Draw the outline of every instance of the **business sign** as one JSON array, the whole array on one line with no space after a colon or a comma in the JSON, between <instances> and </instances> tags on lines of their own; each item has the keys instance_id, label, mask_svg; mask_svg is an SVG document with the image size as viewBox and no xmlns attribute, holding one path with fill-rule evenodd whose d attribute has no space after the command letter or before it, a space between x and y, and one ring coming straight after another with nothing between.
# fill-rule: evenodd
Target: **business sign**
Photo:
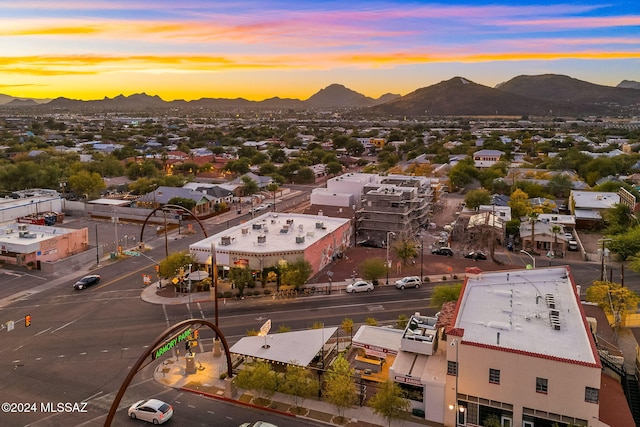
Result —
<instances>
[{"instance_id":1,"label":"business sign","mask_svg":"<svg viewBox=\"0 0 640 427\"><path fill-rule=\"evenodd\" d=\"M270 330L271 328L271 320L269 319L261 326L260 331L258 335L261 336L266 336Z\"/></svg>"},{"instance_id":2,"label":"business sign","mask_svg":"<svg viewBox=\"0 0 640 427\"><path fill-rule=\"evenodd\" d=\"M154 349L151 355L153 360L155 360L174 348L179 344L186 341L189 341L192 335L193 331L190 327L182 332L166 340L164 344Z\"/></svg>"}]
</instances>

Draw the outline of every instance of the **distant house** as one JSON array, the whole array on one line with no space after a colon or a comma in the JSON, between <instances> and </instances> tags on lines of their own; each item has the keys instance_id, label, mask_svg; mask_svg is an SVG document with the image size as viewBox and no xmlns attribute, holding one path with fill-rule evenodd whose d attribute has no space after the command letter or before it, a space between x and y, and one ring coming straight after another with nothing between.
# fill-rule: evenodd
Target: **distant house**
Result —
<instances>
[{"instance_id":1,"label":"distant house","mask_svg":"<svg viewBox=\"0 0 640 427\"><path fill-rule=\"evenodd\" d=\"M614 192L581 191L571 190L569 200L569 207L571 211L575 216L576 220L576 228L592 228L601 226L603 223L603 217L602 213L607 209L609 209L620 203L620 196Z\"/></svg>"},{"instance_id":2,"label":"distant house","mask_svg":"<svg viewBox=\"0 0 640 427\"><path fill-rule=\"evenodd\" d=\"M197 217L206 217L215 213L215 202L213 197L198 191L192 189L179 187L169 187L161 186L152 192L145 194L136 201L138 207L157 207L168 204L171 199L176 198L181 198L193 200L196 204L192 211Z\"/></svg>"},{"instance_id":3,"label":"distant house","mask_svg":"<svg viewBox=\"0 0 640 427\"><path fill-rule=\"evenodd\" d=\"M474 163L475 167L480 168L488 168L496 164L505 153L499 150L484 149L478 151L473 154Z\"/></svg>"}]
</instances>

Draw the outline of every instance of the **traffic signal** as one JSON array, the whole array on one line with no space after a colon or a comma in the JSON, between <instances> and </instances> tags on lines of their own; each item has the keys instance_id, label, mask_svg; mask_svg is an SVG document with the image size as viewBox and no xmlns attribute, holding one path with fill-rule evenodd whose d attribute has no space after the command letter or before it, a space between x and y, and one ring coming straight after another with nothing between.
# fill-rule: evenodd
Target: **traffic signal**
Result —
<instances>
[{"instance_id":1,"label":"traffic signal","mask_svg":"<svg viewBox=\"0 0 640 427\"><path fill-rule=\"evenodd\" d=\"M155 271L158 272L159 272L159 265L156 264L155 267Z\"/></svg>"},{"instance_id":2,"label":"traffic signal","mask_svg":"<svg viewBox=\"0 0 640 427\"><path fill-rule=\"evenodd\" d=\"M25 317L25 327L29 327L31 324L31 315L27 314Z\"/></svg>"},{"instance_id":3,"label":"traffic signal","mask_svg":"<svg viewBox=\"0 0 640 427\"><path fill-rule=\"evenodd\" d=\"M193 335L193 339L196 340L199 338L199 330L194 330Z\"/></svg>"}]
</instances>

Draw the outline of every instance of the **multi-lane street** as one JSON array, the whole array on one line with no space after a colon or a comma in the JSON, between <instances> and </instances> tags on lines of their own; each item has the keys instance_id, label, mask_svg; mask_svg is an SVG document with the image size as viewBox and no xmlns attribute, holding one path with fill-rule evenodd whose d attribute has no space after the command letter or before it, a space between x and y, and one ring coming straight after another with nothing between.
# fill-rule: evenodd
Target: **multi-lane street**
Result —
<instances>
[{"instance_id":1,"label":"multi-lane street","mask_svg":"<svg viewBox=\"0 0 640 427\"><path fill-rule=\"evenodd\" d=\"M214 318L214 302L196 302L174 305L151 304L141 300L142 283L141 274L154 274L154 261L164 258L164 236L155 236L146 242L153 249L138 257L131 257L115 263L107 263L92 272L103 276L100 284L79 292L70 285L87 271L69 272L52 277L44 277L38 273L1 270L0 323L15 322L13 331L1 330L0 365L0 402L20 404L20 412L0 413L2 425L17 426L102 425L116 393L133 364L148 345L169 326L187 318ZM225 304L218 304L220 327L229 343L233 344L250 330L258 330L266 318L271 319L274 331L284 325L294 330L309 329L315 322L322 322L327 326L339 326L346 316L361 324L372 317L382 324L394 324L400 315L433 314L438 310L429 307L430 297L434 284L426 284L418 289L397 290L393 286L376 288L375 292L351 295L335 292L330 295L284 299L262 298L229 301ZM210 425L213 418L218 426L236 426L243 422L263 419L281 426L303 425L300 421L167 388L153 380L154 362L139 373L125 395L113 425L138 425L126 417L126 406L142 398L156 397L175 405L174 425ZM551 260L552 265L569 264L576 283L581 284L583 293L590 282L600 276L600 264L575 261ZM170 251L185 250L189 244L202 238L202 234L171 236ZM241 215L207 222L207 231L210 235L241 220ZM636 292L640 291L639 274L629 271L625 273L625 284ZM520 254L506 253L499 256L512 265L527 264L527 258ZM31 326L25 327L23 318L31 315ZM111 224L101 224L106 235ZM69 403L58 411L57 403Z\"/></svg>"}]
</instances>

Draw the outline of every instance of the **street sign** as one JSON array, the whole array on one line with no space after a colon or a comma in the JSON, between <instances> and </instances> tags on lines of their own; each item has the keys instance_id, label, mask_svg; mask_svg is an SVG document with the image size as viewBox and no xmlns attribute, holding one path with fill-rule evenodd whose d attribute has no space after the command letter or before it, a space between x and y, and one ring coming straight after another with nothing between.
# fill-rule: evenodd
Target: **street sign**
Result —
<instances>
[{"instance_id":1,"label":"street sign","mask_svg":"<svg viewBox=\"0 0 640 427\"><path fill-rule=\"evenodd\" d=\"M15 322L13 321L8 321L6 325L7 325L7 331L11 331L15 329L14 328Z\"/></svg>"},{"instance_id":2,"label":"street sign","mask_svg":"<svg viewBox=\"0 0 640 427\"><path fill-rule=\"evenodd\" d=\"M271 328L271 320L269 319L261 326L260 331L258 335L261 336L266 336L270 330Z\"/></svg>"}]
</instances>

